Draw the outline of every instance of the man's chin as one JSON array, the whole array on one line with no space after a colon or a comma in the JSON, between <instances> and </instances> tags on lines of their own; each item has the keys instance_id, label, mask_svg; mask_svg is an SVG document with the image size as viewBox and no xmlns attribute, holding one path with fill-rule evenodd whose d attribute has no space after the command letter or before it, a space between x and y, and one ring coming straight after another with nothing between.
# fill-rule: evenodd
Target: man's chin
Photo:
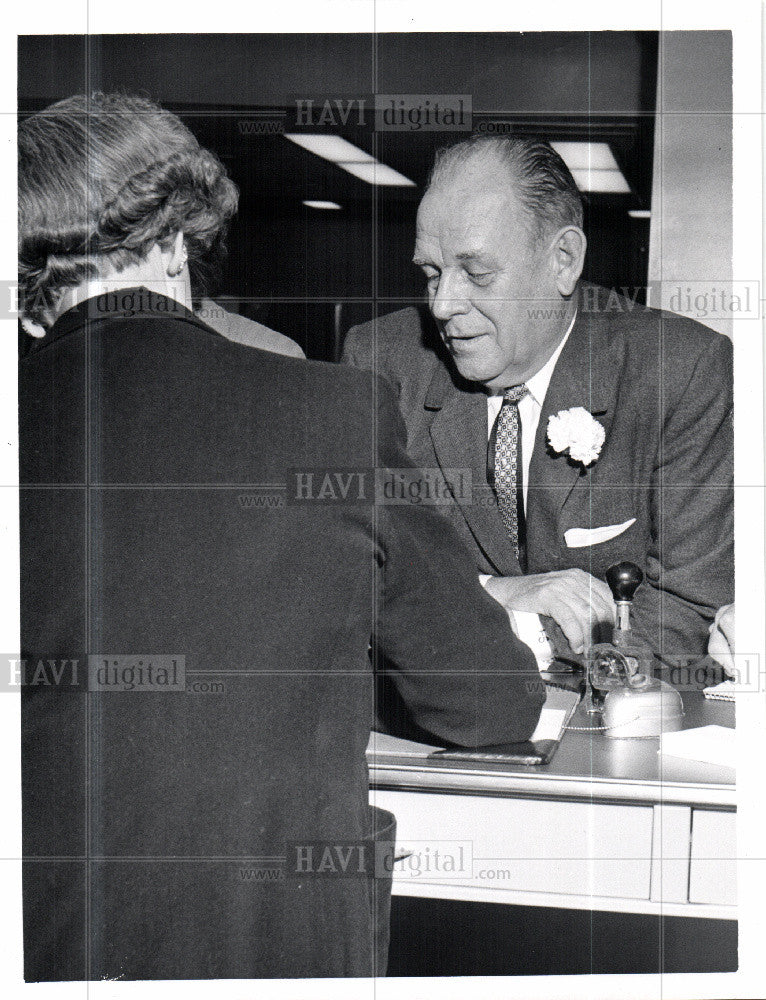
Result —
<instances>
[{"instance_id":1,"label":"man's chin","mask_svg":"<svg viewBox=\"0 0 766 1000\"><path fill-rule=\"evenodd\" d=\"M457 357L452 352L452 359L455 366L460 375L467 381L486 384L497 378L499 374L494 366L482 362L478 359L472 359L464 357Z\"/></svg>"},{"instance_id":2,"label":"man's chin","mask_svg":"<svg viewBox=\"0 0 766 1000\"><path fill-rule=\"evenodd\" d=\"M491 391L499 389L503 390L509 386L519 384L524 380L524 372L520 372L493 355L487 356L486 353L455 350L449 350L454 365L461 377L467 381L480 384L485 388Z\"/></svg>"},{"instance_id":3,"label":"man's chin","mask_svg":"<svg viewBox=\"0 0 766 1000\"><path fill-rule=\"evenodd\" d=\"M460 364L455 360L455 365L459 373L464 380L479 385L491 394L505 390L508 386L520 384L525 380L505 371L498 373L496 368L487 366Z\"/></svg>"}]
</instances>

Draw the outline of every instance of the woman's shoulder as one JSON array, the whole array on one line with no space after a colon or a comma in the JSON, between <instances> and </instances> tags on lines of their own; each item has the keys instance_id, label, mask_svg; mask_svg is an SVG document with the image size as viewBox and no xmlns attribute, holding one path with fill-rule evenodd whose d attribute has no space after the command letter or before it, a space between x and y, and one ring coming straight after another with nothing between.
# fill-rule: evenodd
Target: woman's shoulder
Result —
<instances>
[{"instance_id":1,"label":"woman's shoulder","mask_svg":"<svg viewBox=\"0 0 766 1000\"><path fill-rule=\"evenodd\" d=\"M273 330L258 322L227 310L220 304L211 299L201 299L200 308L195 312L198 318L230 341L256 348L296 358L305 358L304 352L297 343L285 335Z\"/></svg>"}]
</instances>

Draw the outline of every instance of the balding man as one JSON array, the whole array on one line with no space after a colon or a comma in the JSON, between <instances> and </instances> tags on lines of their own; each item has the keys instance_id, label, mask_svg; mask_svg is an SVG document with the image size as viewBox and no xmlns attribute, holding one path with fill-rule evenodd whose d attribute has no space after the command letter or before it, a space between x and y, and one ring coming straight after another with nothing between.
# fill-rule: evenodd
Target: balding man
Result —
<instances>
[{"instance_id":1,"label":"balding man","mask_svg":"<svg viewBox=\"0 0 766 1000\"><path fill-rule=\"evenodd\" d=\"M732 484L732 356L730 340L688 319L647 308L580 281L586 247L580 194L566 165L548 143L530 139L473 137L439 154L418 212L414 260L426 277L430 313L410 307L348 332L344 360L385 374L396 388L408 433L408 449L418 466L471 469L473 490L455 494L455 504L441 507L470 546L487 590L510 611L523 635L539 650L547 649L539 618L559 625L574 652L581 652L615 612L603 575L610 564L626 558L638 564L647 578L634 603L634 626L658 655L693 657L704 652L714 611L733 599Z\"/></svg>"}]
</instances>

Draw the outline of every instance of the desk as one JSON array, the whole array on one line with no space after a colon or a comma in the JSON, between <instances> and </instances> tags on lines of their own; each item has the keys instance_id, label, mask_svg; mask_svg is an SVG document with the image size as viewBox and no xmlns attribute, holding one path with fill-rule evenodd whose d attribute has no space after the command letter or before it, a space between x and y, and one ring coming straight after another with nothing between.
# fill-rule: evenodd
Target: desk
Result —
<instances>
[{"instance_id":1,"label":"desk","mask_svg":"<svg viewBox=\"0 0 766 1000\"><path fill-rule=\"evenodd\" d=\"M438 842L453 842L445 850L458 851L457 842L465 845L465 868L445 876L408 871L406 859L394 870L395 895L564 908L736 920L736 797L733 771L725 768L658 756L658 740L613 740L596 733L567 730L552 762L544 766L529 766L430 760L407 753L388 737L370 739L371 801L397 815L397 843L416 842L416 850L438 849ZM714 724L734 727L734 704L705 700L699 691L684 694L685 728ZM571 726L595 725L580 705Z\"/></svg>"}]
</instances>

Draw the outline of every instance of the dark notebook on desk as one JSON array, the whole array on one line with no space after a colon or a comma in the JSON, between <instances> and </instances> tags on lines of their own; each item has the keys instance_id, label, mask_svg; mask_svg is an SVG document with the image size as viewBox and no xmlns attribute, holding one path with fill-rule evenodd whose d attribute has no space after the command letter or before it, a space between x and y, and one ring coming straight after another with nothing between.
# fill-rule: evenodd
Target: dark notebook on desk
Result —
<instances>
[{"instance_id":1,"label":"dark notebook on desk","mask_svg":"<svg viewBox=\"0 0 766 1000\"><path fill-rule=\"evenodd\" d=\"M584 682L581 676L555 674L555 679L545 680L547 691L546 701L537 727L530 740L521 742L474 748L459 748L437 750L428 755L430 760L452 760L537 765L549 763L556 751L566 727L575 711L582 695Z\"/></svg>"}]
</instances>

